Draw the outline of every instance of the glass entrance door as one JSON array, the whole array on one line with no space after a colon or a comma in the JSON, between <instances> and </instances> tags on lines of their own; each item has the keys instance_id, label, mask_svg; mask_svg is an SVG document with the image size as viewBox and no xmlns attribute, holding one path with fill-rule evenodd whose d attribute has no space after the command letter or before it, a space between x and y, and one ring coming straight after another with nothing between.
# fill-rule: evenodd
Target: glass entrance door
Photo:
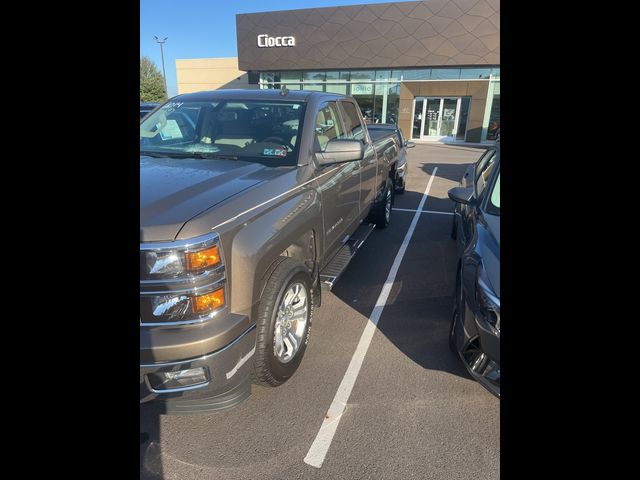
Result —
<instances>
[{"instance_id":1,"label":"glass entrance door","mask_svg":"<svg viewBox=\"0 0 640 480\"><path fill-rule=\"evenodd\" d=\"M427 98L426 104L425 123L423 129L422 136L428 136L430 137L435 136L439 136L439 124L441 108L441 98Z\"/></svg>"},{"instance_id":2,"label":"glass entrance door","mask_svg":"<svg viewBox=\"0 0 640 480\"><path fill-rule=\"evenodd\" d=\"M459 139L458 130L461 130L463 136L466 129L467 112L469 102L463 102L463 97L416 97L414 107L413 138L432 140L451 139L449 140ZM462 106L465 111L460 116Z\"/></svg>"}]
</instances>

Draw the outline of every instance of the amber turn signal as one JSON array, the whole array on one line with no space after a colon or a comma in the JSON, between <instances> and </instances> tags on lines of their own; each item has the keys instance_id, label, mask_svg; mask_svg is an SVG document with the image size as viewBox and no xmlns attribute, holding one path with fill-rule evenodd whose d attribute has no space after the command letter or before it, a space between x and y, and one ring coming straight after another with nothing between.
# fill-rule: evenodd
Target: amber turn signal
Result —
<instances>
[{"instance_id":1,"label":"amber turn signal","mask_svg":"<svg viewBox=\"0 0 640 480\"><path fill-rule=\"evenodd\" d=\"M220 307L224 306L224 289L221 288L213 292L192 297L192 309L194 314L202 314L210 312Z\"/></svg>"},{"instance_id":2,"label":"amber turn signal","mask_svg":"<svg viewBox=\"0 0 640 480\"><path fill-rule=\"evenodd\" d=\"M192 271L196 271L208 267L214 266L220 262L220 257L218 247L219 246L215 245L204 250L186 253L186 262L187 270Z\"/></svg>"}]
</instances>

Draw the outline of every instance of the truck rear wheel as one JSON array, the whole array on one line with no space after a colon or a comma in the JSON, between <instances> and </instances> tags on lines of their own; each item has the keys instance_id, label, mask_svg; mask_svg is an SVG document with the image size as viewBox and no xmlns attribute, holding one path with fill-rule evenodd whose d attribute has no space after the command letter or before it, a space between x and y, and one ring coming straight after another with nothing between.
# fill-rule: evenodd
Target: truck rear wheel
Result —
<instances>
[{"instance_id":1,"label":"truck rear wheel","mask_svg":"<svg viewBox=\"0 0 640 480\"><path fill-rule=\"evenodd\" d=\"M382 197L373 206L369 217L371 222L375 223L377 228L381 229L387 227L390 222L390 218L393 204L394 188L393 181L389 178L387 178Z\"/></svg>"},{"instance_id":2,"label":"truck rear wheel","mask_svg":"<svg viewBox=\"0 0 640 480\"><path fill-rule=\"evenodd\" d=\"M313 311L312 282L304 265L293 259L287 258L277 266L268 281L258 307L256 347L253 376L255 382L265 386L277 386L287 381L296 371L303 357L309 337Z\"/></svg>"}]
</instances>

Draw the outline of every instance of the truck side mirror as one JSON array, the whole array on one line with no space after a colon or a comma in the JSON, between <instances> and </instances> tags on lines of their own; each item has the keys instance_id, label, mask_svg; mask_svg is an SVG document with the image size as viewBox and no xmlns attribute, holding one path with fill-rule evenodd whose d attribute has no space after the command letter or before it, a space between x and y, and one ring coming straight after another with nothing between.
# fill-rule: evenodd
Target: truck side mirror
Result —
<instances>
[{"instance_id":1,"label":"truck side mirror","mask_svg":"<svg viewBox=\"0 0 640 480\"><path fill-rule=\"evenodd\" d=\"M411 142L407 140L406 142L405 140L405 145L403 145L407 148L413 148L415 147L415 143Z\"/></svg>"},{"instance_id":2,"label":"truck side mirror","mask_svg":"<svg viewBox=\"0 0 640 480\"><path fill-rule=\"evenodd\" d=\"M316 157L320 165L327 165L337 163L341 163L360 160L364 158L364 146L362 142L358 140L344 139L333 139L328 142L324 151L316 153Z\"/></svg>"}]
</instances>

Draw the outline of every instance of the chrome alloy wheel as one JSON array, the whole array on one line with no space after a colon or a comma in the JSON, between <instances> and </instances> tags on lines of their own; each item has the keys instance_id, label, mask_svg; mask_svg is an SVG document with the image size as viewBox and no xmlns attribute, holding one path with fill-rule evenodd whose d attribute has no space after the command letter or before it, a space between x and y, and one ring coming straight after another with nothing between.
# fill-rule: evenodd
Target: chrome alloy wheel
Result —
<instances>
[{"instance_id":1,"label":"chrome alloy wheel","mask_svg":"<svg viewBox=\"0 0 640 480\"><path fill-rule=\"evenodd\" d=\"M287 363L294 358L304 340L303 338L308 320L308 301L306 288L303 284L298 282L291 285L284 295L278 308L276 321L274 328L274 354L281 363Z\"/></svg>"},{"instance_id":2,"label":"chrome alloy wheel","mask_svg":"<svg viewBox=\"0 0 640 480\"><path fill-rule=\"evenodd\" d=\"M385 206L385 219L387 223L389 223L392 206L392 193L391 189L388 189L386 193Z\"/></svg>"}]
</instances>

